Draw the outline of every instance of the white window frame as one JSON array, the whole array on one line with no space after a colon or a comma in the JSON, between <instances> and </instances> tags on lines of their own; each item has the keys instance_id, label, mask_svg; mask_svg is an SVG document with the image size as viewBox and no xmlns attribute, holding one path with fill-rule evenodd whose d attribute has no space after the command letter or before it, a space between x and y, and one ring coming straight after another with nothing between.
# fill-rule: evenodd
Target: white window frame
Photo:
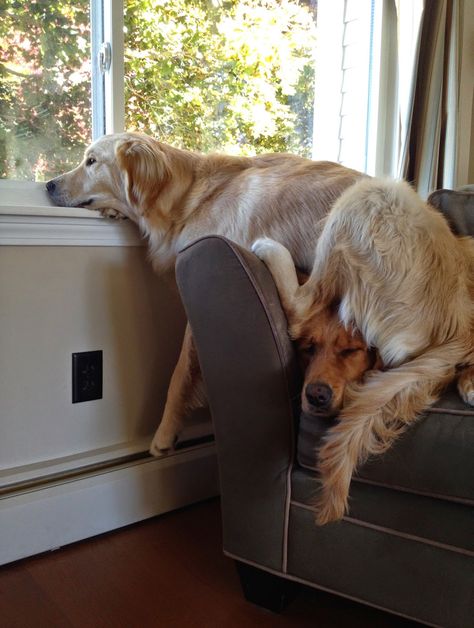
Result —
<instances>
[{"instance_id":1,"label":"white window frame","mask_svg":"<svg viewBox=\"0 0 474 628\"><path fill-rule=\"evenodd\" d=\"M123 3L118 0L103 0L104 30L104 42L110 44L111 54L111 62L110 67L104 76L105 116L105 134L123 132L125 127L125 103L124 80L124 10ZM94 3L102 0L90 0Z\"/></svg>"},{"instance_id":2,"label":"white window frame","mask_svg":"<svg viewBox=\"0 0 474 628\"><path fill-rule=\"evenodd\" d=\"M390 128L394 113L389 104L393 102L392 94L394 83L388 80L390 74L389 65L394 59L394 43L387 37L390 32L390 20L396 20L392 0L375 1L371 0L318 0L318 30L316 60L317 67L315 95L326 94L326 99L315 98L313 159L328 159L373 175L380 175L390 172L392 153L391 139L386 137L385 129ZM340 41L335 54L334 41ZM351 147L350 155L346 148L348 142Z\"/></svg>"},{"instance_id":3,"label":"white window frame","mask_svg":"<svg viewBox=\"0 0 474 628\"><path fill-rule=\"evenodd\" d=\"M91 30L92 84L92 139L95 140L105 134L116 133L124 131L125 125L124 69L124 26L123 3L119 1L107 0L91 0Z\"/></svg>"},{"instance_id":4,"label":"white window frame","mask_svg":"<svg viewBox=\"0 0 474 628\"><path fill-rule=\"evenodd\" d=\"M99 56L103 53L102 49L105 44L104 39L104 13L102 0L91 0L90 5L91 41L91 65L92 75L91 80L92 116L92 138L96 139L105 133L106 128L105 123L106 110L105 95L105 77L99 66ZM109 53L112 51L107 47Z\"/></svg>"}]
</instances>

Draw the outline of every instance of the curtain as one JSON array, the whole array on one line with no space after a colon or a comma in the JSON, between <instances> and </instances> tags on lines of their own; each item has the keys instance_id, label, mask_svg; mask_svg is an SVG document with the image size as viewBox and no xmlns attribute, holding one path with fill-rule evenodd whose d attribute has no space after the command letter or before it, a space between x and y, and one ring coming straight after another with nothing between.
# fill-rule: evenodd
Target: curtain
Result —
<instances>
[{"instance_id":1,"label":"curtain","mask_svg":"<svg viewBox=\"0 0 474 628\"><path fill-rule=\"evenodd\" d=\"M457 145L457 121L459 94L459 70L460 66L459 51L460 28L459 19L459 0L425 0L421 11L413 15L411 21L406 19L408 11L414 7L413 0L399 0L395 3L397 8L399 85L408 86L404 93L399 86L398 99L398 176L412 182L422 197L427 197L431 191L441 188L453 188L455 181ZM412 80L403 81L403 75L411 72ZM407 54L407 40L411 36L411 45Z\"/></svg>"}]
</instances>

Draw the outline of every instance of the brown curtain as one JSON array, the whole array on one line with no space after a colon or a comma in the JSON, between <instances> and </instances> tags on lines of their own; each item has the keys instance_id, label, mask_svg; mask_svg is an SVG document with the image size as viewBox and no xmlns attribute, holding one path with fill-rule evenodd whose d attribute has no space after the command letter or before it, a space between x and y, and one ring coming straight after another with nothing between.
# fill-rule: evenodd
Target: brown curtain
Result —
<instances>
[{"instance_id":1,"label":"brown curtain","mask_svg":"<svg viewBox=\"0 0 474 628\"><path fill-rule=\"evenodd\" d=\"M422 21L410 122L409 122L407 146L402 156L399 171L400 176L412 182L422 196L426 198L430 192L436 189L454 187L454 180L456 169L457 119L459 84L459 0L425 0Z\"/></svg>"}]
</instances>

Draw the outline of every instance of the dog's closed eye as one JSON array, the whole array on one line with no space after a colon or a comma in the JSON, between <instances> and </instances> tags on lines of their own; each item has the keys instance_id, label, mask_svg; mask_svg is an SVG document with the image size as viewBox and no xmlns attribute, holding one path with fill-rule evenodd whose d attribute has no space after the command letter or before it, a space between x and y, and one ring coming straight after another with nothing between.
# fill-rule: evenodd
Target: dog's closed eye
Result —
<instances>
[{"instance_id":1,"label":"dog's closed eye","mask_svg":"<svg viewBox=\"0 0 474 628\"><path fill-rule=\"evenodd\" d=\"M339 352L339 355L342 357L347 357L356 353L362 350L361 348L346 348Z\"/></svg>"}]
</instances>

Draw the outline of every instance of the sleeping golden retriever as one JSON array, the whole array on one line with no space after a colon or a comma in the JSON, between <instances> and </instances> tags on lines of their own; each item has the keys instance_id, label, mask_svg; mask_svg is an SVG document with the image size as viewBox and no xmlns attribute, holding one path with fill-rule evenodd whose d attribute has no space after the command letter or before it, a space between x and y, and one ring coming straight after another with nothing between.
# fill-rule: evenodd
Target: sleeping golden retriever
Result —
<instances>
[{"instance_id":1,"label":"sleeping golden retriever","mask_svg":"<svg viewBox=\"0 0 474 628\"><path fill-rule=\"evenodd\" d=\"M271 154L254 157L235 157L215 154L205 155L177 149L142 134L125 133L102 137L89 147L81 164L75 169L48 182L46 188L54 204L72 207L88 207L113 217L125 216L136 222L148 238L151 261L155 269L161 270L172 265L178 251L195 239L210 234L222 234L247 248L258 237L265 235L283 243L291 252L298 267L311 269L321 219L326 215L334 201L346 188L364 175L331 162L316 162L288 154ZM171 448L182 426L184 417L189 410L204 403L205 397L188 326L179 359L171 380L162 420L151 445L152 454Z\"/></svg>"},{"instance_id":2,"label":"sleeping golden retriever","mask_svg":"<svg viewBox=\"0 0 474 628\"><path fill-rule=\"evenodd\" d=\"M458 381L459 392L466 402L473 404L474 328L474 238L456 238L441 214L427 204L405 183L386 180L366 179L356 183L345 191L331 209L316 247L314 266L308 281L299 287L291 254L285 247L268 239L260 239L254 243L253 250L270 268L288 317L292 334L296 337L319 322L319 314L335 301L339 302L338 315L343 324L359 329L368 345L377 349L386 370L369 372L363 382L345 387L343 407L336 425L330 428L317 457L322 487L317 507L317 523L322 524L342 518L347 508L350 481L355 468L371 455L384 452L427 406L434 402L445 385L454 378L461 365L466 366Z\"/></svg>"},{"instance_id":3,"label":"sleeping golden retriever","mask_svg":"<svg viewBox=\"0 0 474 628\"><path fill-rule=\"evenodd\" d=\"M290 332L296 341L297 354L304 377L301 399L301 408L306 415L320 415L326 417L337 416L343 405L346 387L353 383L361 383L369 370L382 368L382 364L376 350L369 347L358 330L352 325L345 326L338 317L338 302L334 302L303 320L297 321L290 327ZM308 280L308 275L296 268L297 281L300 286Z\"/></svg>"},{"instance_id":4,"label":"sleeping golden retriever","mask_svg":"<svg viewBox=\"0 0 474 628\"><path fill-rule=\"evenodd\" d=\"M381 368L382 364L375 349L370 349L359 331L351 325L346 326L340 321L335 304L330 306L301 321L295 322L291 327L291 333L297 342L298 353L304 375L304 380L301 400L302 410L308 415L336 416L342 408L347 386L353 383L362 383L367 371Z\"/></svg>"}]
</instances>

